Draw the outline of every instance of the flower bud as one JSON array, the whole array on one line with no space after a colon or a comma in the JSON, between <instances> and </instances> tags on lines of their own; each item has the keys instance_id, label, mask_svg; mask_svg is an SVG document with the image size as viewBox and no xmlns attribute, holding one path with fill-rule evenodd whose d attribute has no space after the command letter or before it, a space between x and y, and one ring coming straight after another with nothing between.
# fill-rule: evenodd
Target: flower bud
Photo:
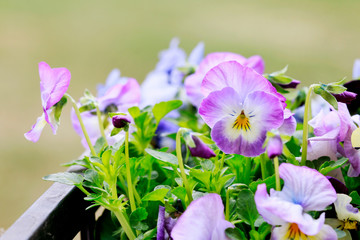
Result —
<instances>
[{"instance_id":1,"label":"flower bud","mask_svg":"<svg viewBox=\"0 0 360 240\"><path fill-rule=\"evenodd\" d=\"M297 85L301 83L300 81L294 79L294 81L293 79L290 83L286 84L278 84L279 86L286 89L287 88L294 88L294 90L297 86Z\"/></svg>"},{"instance_id":2,"label":"flower bud","mask_svg":"<svg viewBox=\"0 0 360 240\"><path fill-rule=\"evenodd\" d=\"M112 119L113 126L116 128L124 128L128 127L129 123L131 123L131 118L129 116L125 115L115 115Z\"/></svg>"},{"instance_id":3,"label":"flower bud","mask_svg":"<svg viewBox=\"0 0 360 240\"><path fill-rule=\"evenodd\" d=\"M357 95L357 94L352 92L346 91L342 92L344 93L336 94L332 94L336 99L339 103L340 102L344 103L349 104L354 100L356 99Z\"/></svg>"},{"instance_id":4,"label":"flower bud","mask_svg":"<svg viewBox=\"0 0 360 240\"><path fill-rule=\"evenodd\" d=\"M197 157L205 158L207 159L213 157L217 156L216 155L213 150L196 136L192 135L191 136L195 144L195 147L193 148L189 146L190 151L192 156Z\"/></svg>"},{"instance_id":5,"label":"flower bud","mask_svg":"<svg viewBox=\"0 0 360 240\"><path fill-rule=\"evenodd\" d=\"M278 136L271 137L269 140L267 147L267 153L269 158L273 158L282 154L283 147L281 137L277 135Z\"/></svg>"}]
</instances>

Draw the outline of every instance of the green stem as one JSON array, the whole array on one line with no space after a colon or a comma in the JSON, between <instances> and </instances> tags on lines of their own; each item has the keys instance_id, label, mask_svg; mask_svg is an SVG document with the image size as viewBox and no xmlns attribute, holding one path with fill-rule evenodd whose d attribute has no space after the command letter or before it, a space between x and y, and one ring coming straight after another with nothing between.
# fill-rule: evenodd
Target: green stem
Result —
<instances>
[{"instance_id":1,"label":"green stem","mask_svg":"<svg viewBox=\"0 0 360 240\"><path fill-rule=\"evenodd\" d=\"M90 149L91 153L93 156L97 156L96 152L90 140L89 136L87 132L84 124L78 107L76 102L75 101L69 94L65 93L65 95L72 103L74 109L79 121L81 127L85 138Z\"/></svg>"},{"instance_id":2,"label":"green stem","mask_svg":"<svg viewBox=\"0 0 360 240\"><path fill-rule=\"evenodd\" d=\"M76 185L84 194L89 195L91 194L81 185Z\"/></svg>"},{"instance_id":3,"label":"green stem","mask_svg":"<svg viewBox=\"0 0 360 240\"><path fill-rule=\"evenodd\" d=\"M101 134L105 141L105 145L106 144L105 146L108 146L108 144L107 139L105 135L103 122L101 117L101 113L98 106L96 104L96 111L98 119L99 126Z\"/></svg>"},{"instance_id":4,"label":"green stem","mask_svg":"<svg viewBox=\"0 0 360 240\"><path fill-rule=\"evenodd\" d=\"M261 170L262 178L263 180L267 178L266 162L266 156L265 154L261 154L260 158L260 162Z\"/></svg>"},{"instance_id":5,"label":"green stem","mask_svg":"<svg viewBox=\"0 0 360 240\"><path fill-rule=\"evenodd\" d=\"M127 175L128 191L128 195L132 212L134 212L136 210L136 206L133 191L133 187L131 175L129 155L129 141L128 143L129 137L129 133L130 132L126 131L125 140L125 152L126 170Z\"/></svg>"},{"instance_id":6,"label":"green stem","mask_svg":"<svg viewBox=\"0 0 360 240\"><path fill-rule=\"evenodd\" d=\"M232 191L228 188L226 192L226 203L225 216L225 220L229 221L230 213L230 191Z\"/></svg>"},{"instance_id":7,"label":"green stem","mask_svg":"<svg viewBox=\"0 0 360 240\"><path fill-rule=\"evenodd\" d=\"M244 183L248 185L249 185L250 181L251 173L251 166L252 158L250 157L245 157L246 159L245 167L244 178Z\"/></svg>"},{"instance_id":8,"label":"green stem","mask_svg":"<svg viewBox=\"0 0 360 240\"><path fill-rule=\"evenodd\" d=\"M279 161L277 155L274 159L275 176L276 180L276 191L280 191L281 190L280 188L280 184L279 169Z\"/></svg>"},{"instance_id":9,"label":"green stem","mask_svg":"<svg viewBox=\"0 0 360 240\"><path fill-rule=\"evenodd\" d=\"M178 130L176 137L176 154L178 159L179 167L181 172L181 176L186 190L189 202L189 204L191 203L193 199L192 197L192 193L189 186L185 172L184 167L181 150L181 129Z\"/></svg>"},{"instance_id":10,"label":"green stem","mask_svg":"<svg viewBox=\"0 0 360 240\"><path fill-rule=\"evenodd\" d=\"M111 210L115 215L120 223L124 231L129 239L130 240L134 240L136 237L129 224L121 210L122 209L111 209Z\"/></svg>"},{"instance_id":11,"label":"green stem","mask_svg":"<svg viewBox=\"0 0 360 240\"><path fill-rule=\"evenodd\" d=\"M128 189L126 187L125 181L121 173L119 173L118 177L121 184L126 195L128 195Z\"/></svg>"},{"instance_id":12,"label":"green stem","mask_svg":"<svg viewBox=\"0 0 360 240\"><path fill-rule=\"evenodd\" d=\"M220 164L219 171L221 172L222 169L224 164L225 153L223 152L222 156L220 160Z\"/></svg>"},{"instance_id":13,"label":"green stem","mask_svg":"<svg viewBox=\"0 0 360 240\"><path fill-rule=\"evenodd\" d=\"M308 128L309 114L309 110L311 102L311 94L313 89L313 85L312 84L309 88L305 102L304 116L303 123L303 134L302 149L301 164L303 167L306 163L307 157L307 149L308 143L307 145L308 135Z\"/></svg>"}]
</instances>

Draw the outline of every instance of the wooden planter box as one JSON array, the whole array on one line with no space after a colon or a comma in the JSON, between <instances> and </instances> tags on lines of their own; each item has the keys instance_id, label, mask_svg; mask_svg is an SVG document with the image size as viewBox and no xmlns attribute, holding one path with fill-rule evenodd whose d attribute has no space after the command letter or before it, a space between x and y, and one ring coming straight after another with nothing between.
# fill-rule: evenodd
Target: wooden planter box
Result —
<instances>
[{"instance_id":1,"label":"wooden planter box","mask_svg":"<svg viewBox=\"0 0 360 240\"><path fill-rule=\"evenodd\" d=\"M96 208L84 210L91 204L83 199L85 195L76 187L58 183L54 183L49 189L34 202L30 208L26 210L21 217L17 219L15 223L0 237L0 240L21 240L34 239L38 240L61 239L61 240L72 239L80 232L81 234L81 239L93 239L93 233L95 221L95 214ZM82 171L78 168L70 168L69 171L76 172Z\"/></svg>"}]
</instances>

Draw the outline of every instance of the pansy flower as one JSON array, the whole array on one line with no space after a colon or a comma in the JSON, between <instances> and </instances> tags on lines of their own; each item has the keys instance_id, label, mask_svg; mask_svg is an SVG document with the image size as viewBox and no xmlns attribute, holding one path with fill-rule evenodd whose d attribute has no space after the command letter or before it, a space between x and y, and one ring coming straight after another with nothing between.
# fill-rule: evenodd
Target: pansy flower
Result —
<instances>
[{"instance_id":1,"label":"pansy flower","mask_svg":"<svg viewBox=\"0 0 360 240\"><path fill-rule=\"evenodd\" d=\"M107 90L120 83L124 84L125 83L127 82L128 78L126 77L122 77L119 69L113 69L109 74L106 80L105 84L98 84L97 87L97 96L100 97L104 96Z\"/></svg>"},{"instance_id":2,"label":"pansy flower","mask_svg":"<svg viewBox=\"0 0 360 240\"><path fill-rule=\"evenodd\" d=\"M59 102L66 92L70 83L71 75L69 70L65 68L51 68L48 64L44 62L40 62L39 65L40 85L41 99L42 103L43 113L37 120L30 131L24 134L25 138L31 141L35 142L39 140L42 131L46 124L50 125L54 134L56 134L57 129L57 125L52 123L50 118L50 114L54 105Z\"/></svg>"},{"instance_id":3,"label":"pansy flower","mask_svg":"<svg viewBox=\"0 0 360 240\"><path fill-rule=\"evenodd\" d=\"M245 66L252 68L260 74L264 74L264 62L261 57L256 55L249 58L246 58L238 54L227 52L214 52L216 53L211 53L207 55L199 65L195 73L187 77L184 82L186 93L190 101L194 106L199 107L200 104L203 98L206 97L201 90L201 84L207 72L219 64L223 62L230 61L235 61Z\"/></svg>"},{"instance_id":4,"label":"pansy flower","mask_svg":"<svg viewBox=\"0 0 360 240\"><path fill-rule=\"evenodd\" d=\"M128 78L125 83L119 83L109 88L104 95L98 98L97 99L99 106L100 111L106 114L109 112L120 112L127 113L128 108L139 105L140 99L140 89L139 85L136 80L132 78ZM84 112L80 114L82 118L92 144L95 144L96 140L101 136L98 119L95 112ZM88 148L88 146L77 117L74 111L72 111L71 116L73 127L79 136L80 135L82 138L82 143L85 148ZM113 143L117 141L122 137L120 134L112 137L110 137L110 134L112 126L111 124L105 130L108 136L108 140L109 144Z\"/></svg>"},{"instance_id":5,"label":"pansy flower","mask_svg":"<svg viewBox=\"0 0 360 240\"><path fill-rule=\"evenodd\" d=\"M233 224L225 220L223 203L220 196L217 194L211 193L213 194L208 194L196 200L192 201L183 214L179 218L174 226L171 231L171 235L172 239L177 240L186 240L190 239L205 240L226 240L228 239L224 231L228 228L232 228L235 226Z\"/></svg>"},{"instance_id":6,"label":"pansy flower","mask_svg":"<svg viewBox=\"0 0 360 240\"><path fill-rule=\"evenodd\" d=\"M336 192L327 178L315 170L307 167L301 167L286 163L282 163L279 168L280 177L284 180L284 188L280 191L270 190L270 196L267 191L266 184L262 184L258 185L255 195L255 201L259 214L263 217L265 221L273 226L271 239L315 239L330 240L337 239L336 232L328 225L324 224L325 218L325 213L322 213L318 219L314 219L307 211L322 211L336 200Z\"/></svg>"},{"instance_id":7,"label":"pansy flower","mask_svg":"<svg viewBox=\"0 0 360 240\"><path fill-rule=\"evenodd\" d=\"M278 128L283 124L284 118L284 97L278 94L269 81L252 69L242 65L235 61L230 61L219 64L207 73L202 83L202 90L205 95L209 95L202 102L199 109L199 113L203 119L212 129L211 134L212 138L220 149L227 154L237 153L246 156L257 156L264 152L263 144L266 137L266 132L272 129Z\"/></svg>"},{"instance_id":8,"label":"pansy flower","mask_svg":"<svg viewBox=\"0 0 360 240\"><path fill-rule=\"evenodd\" d=\"M337 199L334 204L336 213L337 215L337 219L329 218L331 219L326 219L326 223L327 223L333 227L345 232L346 236L341 238L339 238L345 240L352 239L349 230L358 230L358 229L360 222L360 213L358 208L353 207L350 203L353 199L349 196L344 194L337 194Z\"/></svg>"}]
</instances>

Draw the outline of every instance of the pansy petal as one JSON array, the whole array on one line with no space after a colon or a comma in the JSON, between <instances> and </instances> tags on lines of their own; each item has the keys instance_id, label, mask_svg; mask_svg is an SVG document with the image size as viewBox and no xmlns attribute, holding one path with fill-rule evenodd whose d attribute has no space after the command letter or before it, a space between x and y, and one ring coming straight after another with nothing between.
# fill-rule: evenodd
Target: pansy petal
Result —
<instances>
[{"instance_id":1,"label":"pansy petal","mask_svg":"<svg viewBox=\"0 0 360 240\"><path fill-rule=\"evenodd\" d=\"M313 137L315 138L310 138L308 139L307 160L315 160L319 158L324 156L328 156L331 160L337 160L337 155L336 157L337 149L337 143L335 139L320 139L320 137Z\"/></svg>"},{"instance_id":2,"label":"pansy petal","mask_svg":"<svg viewBox=\"0 0 360 240\"><path fill-rule=\"evenodd\" d=\"M266 184L259 184L255 196L255 201L259 214L263 217L265 221L272 225L283 225L287 223L296 223L302 232L308 235L313 235L317 234L320 230L324 223L324 214L318 219L313 219L309 214L305 213L303 209L300 205L275 196L274 197L272 193L270 197L266 190Z\"/></svg>"},{"instance_id":3,"label":"pansy petal","mask_svg":"<svg viewBox=\"0 0 360 240\"><path fill-rule=\"evenodd\" d=\"M337 194L337 199L334 204L338 219L342 221L351 220L355 221L360 222L360 213L359 209L356 208L351 205L352 198L350 196L343 194Z\"/></svg>"},{"instance_id":4,"label":"pansy petal","mask_svg":"<svg viewBox=\"0 0 360 240\"><path fill-rule=\"evenodd\" d=\"M304 208L304 211L320 211L325 209L325 208L336 200L336 192L327 178L315 170L304 166L303 167L295 166L291 164L286 163L282 163L279 168L279 172L280 176L284 181L284 186L281 192L276 192L277 195L282 198L300 205Z\"/></svg>"},{"instance_id":5,"label":"pansy petal","mask_svg":"<svg viewBox=\"0 0 360 240\"><path fill-rule=\"evenodd\" d=\"M229 222L225 220L224 213L224 207L221 199L218 194L207 194L205 196L193 201L188 207L185 212L181 215L173 229L172 228L171 237L175 240L186 240L190 239L205 240L223 240L228 239L225 234L225 229L235 226Z\"/></svg>"},{"instance_id":6,"label":"pansy petal","mask_svg":"<svg viewBox=\"0 0 360 240\"><path fill-rule=\"evenodd\" d=\"M194 49L193 49L188 58L188 62L193 65L199 65L204 56L204 44L203 42L199 42Z\"/></svg>"},{"instance_id":7,"label":"pansy petal","mask_svg":"<svg viewBox=\"0 0 360 240\"><path fill-rule=\"evenodd\" d=\"M253 69L257 72L257 73L262 74L264 73L265 65L264 61L261 56L257 55L254 55L247 59L247 60L244 65Z\"/></svg>"},{"instance_id":8,"label":"pansy petal","mask_svg":"<svg viewBox=\"0 0 360 240\"><path fill-rule=\"evenodd\" d=\"M356 59L354 62L353 69L353 79L360 79L360 59Z\"/></svg>"},{"instance_id":9,"label":"pansy petal","mask_svg":"<svg viewBox=\"0 0 360 240\"><path fill-rule=\"evenodd\" d=\"M349 130L349 131L344 141L344 150L347 158L349 158L349 163L350 161L351 166L354 171L352 175L353 176L358 175L360 172L360 150L353 148L351 141L351 136L352 130ZM353 129L355 129L354 127Z\"/></svg>"},{"instance_id":10,"label":"pansy petal","mask_svg":"<svg viewBox=\"0 0 360 240\"><path fill-rule=\"evenodd\" d=\"M157 240L165 240L165 207L161 206L159 206L158 218L157 223Z\"/></svg>"},{"instance_id":11,"label":"pansy petal","mask_svg":"<svg viewBox=\"0 0 360 240\"><path fill-rule=\"evenodd\" d=\"M294 133L296 129L296 120L294 116L293 115L290 110L286 109L284 109L284 121L282 125L278 128L279 133L283 135L292 136Z\"/></svg>"},{"instance_id":12,"label":"pansy petal","mask_svg":"<svg viewBox=\"0 0 360 240\"><path fill-rule=\"evenodd\" d=\"M220 90L226 87L232 87L238 92L242 103L248 94L254 91L277 92L273 91L272 87L269 81L249 67L244 66L235 61L229 61L221 63L212 69L206 74L201 86L202 92L206 97L210 92Z\"/></svg>"},{"instance_id":13,"label":"pansy petal","mask_svg":"<svg viewBox=\"0 0 360 240\"><path fill-rule=\"evenodd\" d=\"M39 73L41 81L40 83L40 87L43 105L43 107L47 110L60 101L60 100L66 92L68 88L71 78L71 74L69 70L65 68L51 68L48 64L44 62L39 62Z\"/></svg>"},{"instance_id":14,"label":"pansy petal","mask_svg":"<svg viewBox=\"0 0 360 240\"><path fill-rule=\"evenodd\" d=\"M221 119L228 116L236 118L240 114L241 106L241 100L237 92L233 88L227 87L220 91L216 91L209 94L209 96L204 99L201 104L199 109L199 113L205 122L212 128L215 124L217 122Z\"/></svg>"},{"instance_id":15,"label":"pansy petal","mask_svg":"<svg viewBox=\"0 0 360 240\"><path fill-rule=\"evenodd\" d=\"M189 100L194 106L199 107L202 100L203 100L204 96L201 91L201 88L200 88L202 80L203 80L202 74L196 73L193 74L187 77L184 83L185 91L186 89L186 94Z\"/></svg>"},{"instance_id":16,"label":"pansy petal","mask_svg":"<svg viewBox=\"0 0 360 240\"><path fill-rule=\"evenodd\" d=\"M24 134L25 138L30 141L35 142L37 142L39 139L43 129L47 123L45 119L44 113L43 112L42 116L38 117L36 123L32 126L31 130Z\"/></svg>"},{"instance_id":17,"label":"pansy petal","mask_svg":"<svg viewBox=\"0 0 360 240\"><path fill-rule=\"evenodd\" d=\"M316 235L306 235L303 233L295 231L297 230L295 225L295 230L291 223L289 223L279 227L275 227L272 232L271 239L272 240L292 239L303 240L310 240L308 239L317 240L335 240L337 239L337 235L335 231L331 226L324 224L320 230ZM289 236L292 232L293 235Z\"/></svg>"}]
</instances>

